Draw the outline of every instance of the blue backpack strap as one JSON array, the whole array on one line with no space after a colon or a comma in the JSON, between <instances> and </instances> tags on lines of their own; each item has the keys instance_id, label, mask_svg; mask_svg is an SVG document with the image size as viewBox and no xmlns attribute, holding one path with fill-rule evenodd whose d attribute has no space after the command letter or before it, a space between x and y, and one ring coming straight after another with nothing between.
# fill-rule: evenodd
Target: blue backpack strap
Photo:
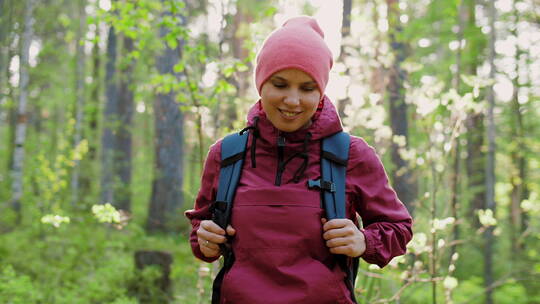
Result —
<instances>
[{"instance_id":1,"label":"blue backpack strap","mask_svg":"<svg viewBox=\"0 0 540 304\"><path fill-rule=\"evenodd\" d=\"M221 165L216 200L212 206L212 220L225 230L230 221L233 202L236 190L242 170L249 132L232 133L222 140L221 149ZM229 245L221 244L220 246L224 260L224 264L214 279L211 304L219 304L221 301L221 287L225 273L231 268L236 258Z\"/></svg>"},{"instance_id":2,"label":"blue backpack strap","mask_svg":"<svg viewBox=\"0 0 540 304\"><path fill-rule=\"evenodd\" d=\"M321 189L323 204L326 214L328 220L339 218L346 218L345 201L345 189L347 165L349 153L350 135L345 132L338 132L331 136L323 139L321 151L321 180L308 180L308 187L312 188L316 187Z\"/></svg>"},{"instance_id":3,"label":"blue backpack strap","mask_svg":"<svg viewBox=\"0 0 540 304\"><path fill-rule=\"evenodd\" d=\"M222 140L221 149L221 166L219 178L219 182L217 191L216 200L213 207L213 221L217 223L221 228L226 229L227 225L229 224L233 201L237 185L241 175L249 132L245 132L241 134L237 133L230 134Z\"/></svg>"},{"instance_id":4,"label":"blue backpack strap","mask_svg":"<svg viewBox=\"0 0 540 304\"><path fill-rule=\"evenodd\" d=\"M323 139L321 150L321 180L308 180L308 187L312 188L315 187L320 189L323 206L328 220L346 218L346 190L346 177L347 165L349 157L350 135L345 132L338 132L329 137ZM345 256L338 256L337 260L340 266L346 274L345 282L350 292L352 301L357 304L354 291L354 284L358 267L359 258L350 259Z\"/></svg>"}]
</instances>

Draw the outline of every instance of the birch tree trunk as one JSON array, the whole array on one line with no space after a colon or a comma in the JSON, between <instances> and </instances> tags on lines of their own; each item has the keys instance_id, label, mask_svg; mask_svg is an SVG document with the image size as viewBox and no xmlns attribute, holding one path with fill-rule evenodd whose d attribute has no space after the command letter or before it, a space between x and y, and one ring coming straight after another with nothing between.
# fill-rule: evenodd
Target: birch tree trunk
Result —
<instances>
[{"instance_id":1,"label":"birch tree trunk","mask_svg":"<svg viewBox=\"0 0 540 304\"><path fill-rule=\"evenodd\" d=\"M81 141L82 135L82 127L84 124L84 120L85 90L85 58L83 41L85 40L86 30L86 13L85 9L86 5L86 0L79 0L79 26L77 34L76 62L76 69L75 73L76 81L76 99L74 144L74 148L78 147ZM80 160L76 159L75 162L71 181L72 203L73 206L79 202L79 189L80 167Z\"/></svg>"},{"instance_id":2,"label":"birch tree trunk","mask_svg":"<svg viewBox=\"0 0 540 304\"><path fill-rule=\"evenodd\" d=\"M402 27L399 20L400 14L397 0L387 0L388 14L391 48L395 58L389 74L388 95L391 128L393 135L404 136L406 144L403 148L407 149L409 144L408 131L408 122L407 105L405 102L404 89L403 84L407 73L400 67L406 56L405 44L398 40L397 36L402 32ZM399 153L399 148L396 143L393 143L391 148L392 154L392 159L395 167L392 173L393 177L394 187L398 196L407 207L412 215L415 209L413 204L417 194L417 186L410 168L406 161L402 159Z\"/></svg>"},{"instance_id":3,"label":"birch tree trunk","mask_svg":"<svg viewBox=\"0 0 540 304\"><path fill-rule=\"evenodd\" d=\"M495 130L494 113L495 101L493 84L487 88L487 98L488 102L487 113L487 132L488 148L486 170L486 210L492 210L494 218L496 213L495 196L495 152L496 148L495 141ZM494 226L489 226L484 233L484 285L486 289L486 304L493 304L493 286L494 282L493 273L493 251L494 239L493 234ZM490 71L489 76L491 80L495 79L495 42L496 38L495 27L495 22L496 14L494 5L494 1L488 1L488 14L490 30L489 35L489 47L488 60L490 67Z\"/></svg>"},{"instance_id":4,"label":"birch tree trunk","mask_svg":"<svg viewBox=\"0 0 540 304\"><path fill-rule=\"evenodd\" d=\"M13 180L12 187L12 207L16 213L19 223L21 218L21 200L23 192L23 179L24 159L25 153L24 146L26 138L27 116L27 111L29 75L28 66L29 68L29 51L33 33L33 16L34 0L28 0L26 4L24 20L24 29L21 44L21 50L19 74L20 96L17 112L13 170L12 171Z\"/></svg>"},{"instance_id":5,"label":"birch tree trunk","mask_svg":"<svg viewBox=\"0 0 540 304\"><path fill-rule=\"evenodd\" d=\"M152 196L148 212L147 231L165 231L170 230L171 216L183 203L183 115L176 100L176 93L171 91L167 93L157 94L154 110L155 122L155 172L152 190ZM180 76L174 73L173 68L180 58L180 51L184 42L180 40L179 47L172 49L166 44L164 51L157 59L156 63L158 71L162 74L176 75L178 80ZM160 29L160 37L164 37L170 30L163 25ZM171 15L168 11L161 16Z\"/></svg>"}]
</instances>

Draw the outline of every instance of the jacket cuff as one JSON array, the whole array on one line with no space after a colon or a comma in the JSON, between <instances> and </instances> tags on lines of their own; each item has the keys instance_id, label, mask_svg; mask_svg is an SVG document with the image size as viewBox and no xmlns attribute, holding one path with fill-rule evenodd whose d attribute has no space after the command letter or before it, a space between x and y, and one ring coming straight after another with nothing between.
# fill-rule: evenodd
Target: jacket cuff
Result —
<instances>
[{"instance_id":1,"label":"jacket cuff","mask_svg":"<svg viewBox=\"0 0 540 304\"><path fill-rule=\"evenodd\" d=\"M385 266L384 262L379 261L378 256L379 258L378 249L380 246L380 241L376 232L377 231L366 230L362 230L365 237L366 249L361 256L366 262L377 265L381 268Z\"/></svg>"}]
</instances>

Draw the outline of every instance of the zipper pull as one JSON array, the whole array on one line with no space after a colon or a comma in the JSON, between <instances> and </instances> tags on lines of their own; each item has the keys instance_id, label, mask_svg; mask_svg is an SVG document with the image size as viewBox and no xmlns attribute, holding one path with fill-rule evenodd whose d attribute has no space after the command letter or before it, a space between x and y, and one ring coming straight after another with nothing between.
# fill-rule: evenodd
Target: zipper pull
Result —
<instances>
[{"instance_id":1,"label":"zipper pull","mask_svg":"<svg viewBox=\"0 0 540 304\"><path fill-rule=\"evenodd\" d=\"M283 166L284 150L286 143L285 138L280 135L279 135L277 139L278 155L278 162L275 183L276 187L281 185L281 181L282 175L284 169Z\"/></svg>"},{"instance_id":2,"label":"zipper pull","mask_svg":"<svg viewBox=\"0 0 540 304\"><path fill-rule=\"evenodd\" d=\"M278 147L282 148L286 146L286 141L284 137L280 136L279 136L277 140L277 143Z\"/></svg>"}]
</instances>

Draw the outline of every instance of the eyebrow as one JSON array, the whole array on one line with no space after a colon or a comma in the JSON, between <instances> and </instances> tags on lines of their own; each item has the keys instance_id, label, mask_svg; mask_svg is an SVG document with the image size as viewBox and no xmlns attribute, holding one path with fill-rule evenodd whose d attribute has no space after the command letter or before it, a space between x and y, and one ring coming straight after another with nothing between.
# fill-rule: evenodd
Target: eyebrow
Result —
<instances>
[{"instance_id":1,"label":"eyebrow","mask_svg":"<svg viewBox=\"0 0 540 304\"><path fill-rule=\"evenodd\" d=\"M271 76L273 77L270 79L275 79L283 81L288 82L288 80L282 77L278 76ZM316 82L314 81L307 81L302 83L303 85L308 84L316 84Z\"/></svg>"}]
</instances>

